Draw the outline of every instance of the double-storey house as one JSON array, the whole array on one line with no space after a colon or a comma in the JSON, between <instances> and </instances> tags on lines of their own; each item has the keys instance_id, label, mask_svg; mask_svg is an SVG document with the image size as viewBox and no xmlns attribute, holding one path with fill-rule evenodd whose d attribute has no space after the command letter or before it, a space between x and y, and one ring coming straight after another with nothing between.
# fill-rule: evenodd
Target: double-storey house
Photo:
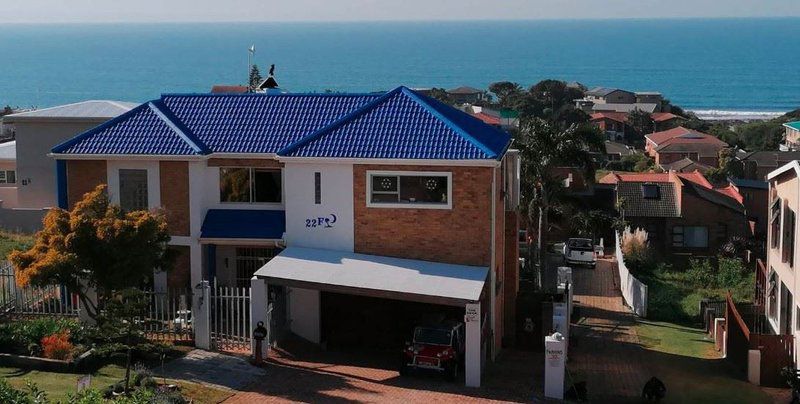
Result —
<instances>
[{"instance_id":1,"label":"double-storey house","mask_svg":"<svg viewBox=\"0 0 800 404\"><path fill-rule=\"evenodd\" d=\"M680 126L675 128L663 131L651 133L645 136L645 151L654 159L656 164L661 166L687 158L707 166L715 167L719 166L719 152L728 147L727 143L711 135Z\"/></svg>"},{"instance_id":2,"label":"double-storey house","mask_svg":"<svg viewBox=\"0 0 800 404\"><path fill-rule=\"evenodd\" d=\"M111 200L127 210L163 209L172 235L170 245L180 253L175 268L166 275L154 275L157 287L189 285L199 291L211 283L250 288L250 327L269 318L283 318L286 330L310 342L330 346L345 340L355 343L409 339L412 327L429 314L466 322L466 382L478 386L483 359L493 357L513 330L518 261L517 242L518 154L510 149L510 135L473 117L402 86L383 94L166 94L54 148L52 154L57 161L59 205L68 209L97 184L107 184ZM209 348L214 324L201 293L195 295L193 305L196 345Z\"/></svg>"},{"instance_id":3,"label":"double-storey house","mask_svg":"<svg viewBox=\"0 0 800 404\"><path fill-rule=\"evenodd\" d=\"M609 184L615 186L615 204L618 208L621 216L634 228L641 228L647 231L650 246L666 257L693 256L715 256L721 246L733 236L750 236L746 212L741 196L734 187L714 188L699 172L685 173L671 171L666 173L610 173L600 179L600 184Z\"/></svg>"},{"instance_id":4,"label":"double-storey house","mask_svg":"<svg viewBox=\"0 0 800 404\"><path fill-rule=\"evenodd\" d=\"M800 150L800 121L792 121L784 124L785 132L783 142L780 146L780 149L784 151L793 151Z\"/></svg>"}]
</instances>

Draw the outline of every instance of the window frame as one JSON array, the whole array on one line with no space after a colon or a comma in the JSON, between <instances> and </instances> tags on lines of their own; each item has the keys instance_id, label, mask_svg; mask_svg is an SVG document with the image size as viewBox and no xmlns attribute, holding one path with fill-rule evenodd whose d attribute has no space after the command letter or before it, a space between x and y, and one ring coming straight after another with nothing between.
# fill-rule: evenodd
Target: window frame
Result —
<instances>
[{"instance_id":1,"label":"window frame","mask_svg":"<svg viewBox=\"0 0 800 404\"><path fill-rule=\"evenodd\" d=\"M16 170L0 170L1 175L2 173L2 178L0 178L0 184L16 184ZM10 176L11 177L13 176L14 181L9 181Z\"/></svg>"},{"instance_id":2,"label":"window frame","mask_svg":"<svg viewBox=\"0 0 800 404\"><path fill-rule=\"evenodd\" d=\"M142 211L148 211L151 209L150 202L150 175L149 170L142 168L120 168L117 170L117 183L119 195L119 206L122 210L127 212ZM143 174L144 186L144 193L143 197L144 206L133 207L133 208L123 206L124 201L123 194L123 176L128 180L133 178L131 177L126 177L127 174L132 174L136 173L139 175Z\"/></svg>"},{"instance_id":3,"label":"window frame","mask_svg":"<svg viewBox=\"0 0 800 404\"><path fill-rule=\"evenodd\" d=\"M283 205L285 200L284 189L284 176L283 169L279 168L271 168L247 166L220 166L218 169L217 194L220 204L229 205L241 205L278 206ZM223 171L228 169L241 169L248 170L249 200L247 201L224 201L222 195L222 181ZM255 174L257 170L276 172L280 175L280 185L279 190L280 200L276 202L254 202L256 193L255 184Z\"/></svg>"},{"instance_id":4,"label":"window frame","mask_svg":"<svg viewBox=\"0 0 800 404\"><path fill-rule=\"evenodd\" d=\"M672 239L672 247L694 249L705 249L709 248L710 242L709 226L689 225L677 225L672 227L671 235ZM704 228L706 235L705 246L690 246L686 245L686 228ZM676 237L680 239L680 243L676 241ZM676 230L680 229L680 231Z\"/></svg>"},{"instance_id":5,"label":"window frame","mask_svg":"<svg viewBox=\"0 0 800 404\"><path fill-rule=\"evenodd\" d=\"M448 171L398 171L366 170L366 206L372 208L392 208L415 209L429 209L452 210L453 202L453 185L452 172ZM445 177L447 181L447 203L411 202L406 203L400 202L372 202L372 176L394 176L398 177L397 184L397 192L387 192L398 195L398 200L401 191L400 186L400 177L409 177L413 176L422 177Z\"/></svg>"}]
</instances>

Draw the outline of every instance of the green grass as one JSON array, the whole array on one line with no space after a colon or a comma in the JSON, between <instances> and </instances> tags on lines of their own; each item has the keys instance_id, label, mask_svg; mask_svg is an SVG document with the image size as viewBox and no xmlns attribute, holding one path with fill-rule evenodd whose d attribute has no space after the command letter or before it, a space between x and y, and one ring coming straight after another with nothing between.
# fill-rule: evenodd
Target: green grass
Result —
<instances>
[{"instance_id":1,"label":"green grass","mask_svg":"<svg viewBox=\"0 0 800 404\"><path fill-rule=\"evenodd\" d=\"M639 321L635 328L641 342L646 351L646 357L654 370L655 376L661 379L667 387L666 403L771 403L773 399L758 387L749 383L740 375L733 373L730 366L714 349L713 343L706 338L702 330L666 322L646 321Z\"/></svg>"},{"instance_id":2,"label":"green grass","mask_svg":"<svg viewBox=\"0 0 800 404\"><path fill-rule=\"evenodd\" d=\"M5 260L9 253L14 249L22 250L30 248L33 244L33 236L29 235L11 233L0 231L0 261Z\"/></svg>"},{"instance_id":3,"label":"green grass","mask_svg":"<svg viewBox=\"0 0 800 404\"><path fill-rule=\"evenodd\" d=\"M8 367L0 367L0 377L5 378L13 387L25 390L27 379L37 384L39 388L46 392L50 400L54 402L66 399L68 393L75 392L78 378L84 376L84 374L45 372L46 371L30 370ZM92 374L91 387L95 389L101 390L117 382L123 378L125 373L125 368L117 365L108 365L101 368Z\"/></svg>"}]
</instances>

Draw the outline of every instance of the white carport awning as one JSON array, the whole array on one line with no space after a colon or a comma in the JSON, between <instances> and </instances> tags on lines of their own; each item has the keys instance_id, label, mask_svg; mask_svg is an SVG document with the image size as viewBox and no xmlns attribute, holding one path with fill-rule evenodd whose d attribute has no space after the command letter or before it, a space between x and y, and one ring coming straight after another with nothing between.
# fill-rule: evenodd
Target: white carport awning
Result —
<instances>
[{"instance_id":1,"label":"white carport awning","mask_svg":"<svg viewBox=\"0 0 800 404\"><path fill-rule=\"evenodd\" d=\"M254 273L256 277L266 279L268 283L333 292L429 303L459 306L480 300L488 272L488 267L458 265L320 249L288 247Z\"/></svg>"}]
</instances>

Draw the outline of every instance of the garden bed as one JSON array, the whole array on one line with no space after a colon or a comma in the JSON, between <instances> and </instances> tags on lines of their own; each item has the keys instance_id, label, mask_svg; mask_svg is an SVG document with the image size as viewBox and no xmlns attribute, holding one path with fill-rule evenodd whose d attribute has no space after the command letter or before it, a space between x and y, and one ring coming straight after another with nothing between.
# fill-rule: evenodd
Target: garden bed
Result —
<instances>
[{"instance_id":1,"label":"garden bed","mask_svg":"<svg viewBox=\"0 0 800 404\"><path fill-rule=\"evenodd\" d=\"M97 366L97 357L94 353L94 350L90 349L77 357L69 360L45 358L41 357L20 355L4 353L0 353L0 366L22 368L31 370L35 370L64 373L73 372L86 372Z\"/></svg>"}]
</instances>

